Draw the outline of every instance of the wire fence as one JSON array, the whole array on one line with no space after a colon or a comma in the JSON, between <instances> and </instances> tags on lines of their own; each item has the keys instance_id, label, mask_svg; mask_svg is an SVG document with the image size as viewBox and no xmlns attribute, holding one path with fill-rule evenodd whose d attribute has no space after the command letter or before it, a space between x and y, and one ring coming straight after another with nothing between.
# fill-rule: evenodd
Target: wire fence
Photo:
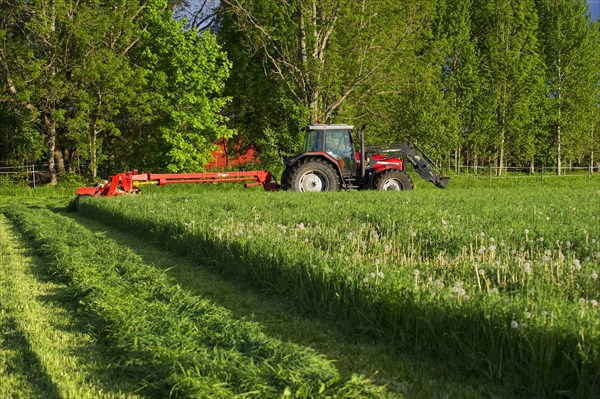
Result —
<instances>
[{"instance_id":1,"label":"wire fence","mask_svg":"<svg viewBox=\"0 0 600 399\"><path fill-rule=\"evenodd\" d=\"M43 180L43 176L47 173L48 168L48 164L30 164L32 165L16 166L0 166L0 182L4 183L21 184L25 183L33 187L35 187L42 184Z\"/></svg>"},{"instance_id":2,"label":"wire fence","mask_svg":"<svg viewBox=\"0 0 600 399\"><path fill-rule=\"evenodd\" d=\"M460 166L458 176L462 175L476 178L487 179L491 181L503 179L529 179L536 177L542 180L549 178L569 178L578 177L576 178L587 177L588 181L595 177L600 176L600 169L591 167L562 167L559 172L557 167L548 167L542 166L534 168L527 166L495 167L497 166Z\"/></svg>"}]
</instances>

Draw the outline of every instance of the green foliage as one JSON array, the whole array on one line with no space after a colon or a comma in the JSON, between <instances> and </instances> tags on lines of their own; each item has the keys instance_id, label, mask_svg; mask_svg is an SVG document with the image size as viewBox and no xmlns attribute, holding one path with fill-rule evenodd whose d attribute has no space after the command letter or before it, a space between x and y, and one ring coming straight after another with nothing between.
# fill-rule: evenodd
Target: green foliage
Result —
<instances>
[{"instance_id":1,"label":"green foliage","mask_svg":"<svg viewBox=\"0 0 600 399\"><path fill-rule=\"evenodd\" d=\"M5 77L0 95L3 100L1 113L9 116L0 123L0 140L3 144L2 158L17 161L26 158L37 160L40 155L40 147L45 147L53 182L60 171L53 162L58 153L73 164L88 160L90 176L95 177L100 163L109 168L141 160L137 167L156 167L175 171L200 169L210 158L214 140L231 135L220 112L229 99L221 96L224 79L228 76L229 64L212 34L182 30L186 20L175 21L170 3L163 0L144 2L99 1L90 3L62 0L49 7L43 3L34 3L19 0L2 4L6 17L2 19L0 39L0 63ZM15 138L6 137L9 131Z\"/></svg>"}]
</instances>

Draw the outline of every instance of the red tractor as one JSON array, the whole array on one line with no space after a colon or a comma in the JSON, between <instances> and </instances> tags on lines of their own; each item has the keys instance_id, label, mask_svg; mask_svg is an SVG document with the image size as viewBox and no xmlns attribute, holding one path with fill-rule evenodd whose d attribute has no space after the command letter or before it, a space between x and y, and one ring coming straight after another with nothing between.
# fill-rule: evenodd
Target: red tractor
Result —
<instances>
[{"instance_id":1,"label":"red tractor","mask_svg":"<svg viewBox=\"0 0 600 399\"><path fill-rule=\"evenodd\" d=\"M449 180L426 154L416 145L411 142L383 147L364 147L364 128L358 131L358 138L360 149L356 153L352 133L354 127L350 125L311 125L306 127L304 152L287 159L281 181L281 187L286 190L305 192L316 191L337 191L343 188L371 189L397 191L413 189L413 182L405 171L404 159L412 164L415 171L427 181L441 188L447 187Z\"/></svg>"}]
</instances>

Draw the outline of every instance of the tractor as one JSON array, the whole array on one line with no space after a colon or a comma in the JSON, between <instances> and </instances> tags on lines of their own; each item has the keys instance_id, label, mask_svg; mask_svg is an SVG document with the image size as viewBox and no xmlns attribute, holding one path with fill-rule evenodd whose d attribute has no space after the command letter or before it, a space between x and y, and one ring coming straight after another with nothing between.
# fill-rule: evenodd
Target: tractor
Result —
<instances>
[{"instance_id":1,"label":"tractor","mask_svg":"<svg viewBox=\"0 0 600 399\"><path fill-rule=\"evenodd\" d=\"M320 191L337 191L341 189L373 189L387 191L398 191L413 189L413 182L405 170L405 160L412 164L414 171L427 181L441 188L447 187L449 180L426 154L416 144L409 142L381 147L364 147L364 126L358 132L359 151L356 151L352 134L355 126L342 124L330 125L319 124L306 126L304 152L285 160L285 167L280 183L284 190L303 192Z\"/></svg>"}]
</instances>

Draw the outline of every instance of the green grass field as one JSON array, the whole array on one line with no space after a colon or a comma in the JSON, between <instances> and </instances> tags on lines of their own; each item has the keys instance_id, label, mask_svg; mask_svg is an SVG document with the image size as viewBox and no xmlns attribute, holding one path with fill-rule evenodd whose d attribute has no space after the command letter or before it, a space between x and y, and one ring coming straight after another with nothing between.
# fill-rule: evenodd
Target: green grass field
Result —
<instances>
[{"instance_id":1,"label":"green grass field","mask_svg":"<svg viewBox=\"0 0 600 399\"><path fill-rule=\"evenodd\" d=\"M454 179L449 190L439 190L420 185L413 192L267 193L260 190L189 185L147 189L140 196L84 199L77 212L66 212L67 192L8 190L0 198L0 257L2 261L0 301L0 397L400 397L413 398L600 397L600 181L583 177L566 179L515 179L492 185L485 179Z\"/></svg>"}]
</instances>

